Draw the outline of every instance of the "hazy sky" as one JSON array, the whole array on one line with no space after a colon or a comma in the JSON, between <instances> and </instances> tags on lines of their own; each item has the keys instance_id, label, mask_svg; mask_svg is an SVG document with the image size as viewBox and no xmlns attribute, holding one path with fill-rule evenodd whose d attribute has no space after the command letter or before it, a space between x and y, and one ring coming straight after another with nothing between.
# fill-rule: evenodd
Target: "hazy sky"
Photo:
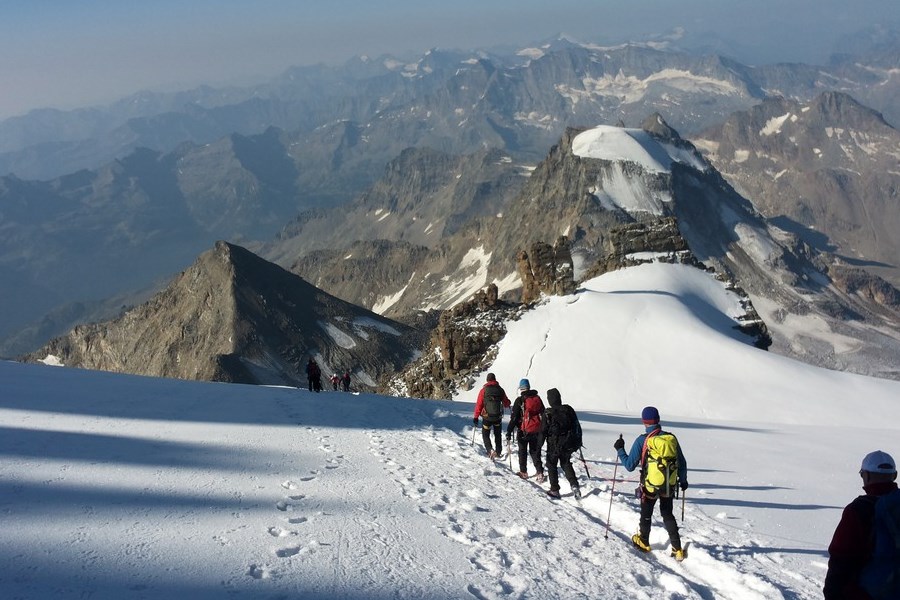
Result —
<instances>
[{"instance_id":1,"label":"hazy sky","mask_svg":"<svg viewBox=\"0 0 900 600\"><path fill-rule=\"evenodd\" d=\"M562 32L583 41L612 42L643 33L662 33L679 26L698 33L713 31L738 42L756 61L786 60L823 61L836 36L878 23L900 28L900 0L558 0L552 3L545 0L252 0L0 0L0 119L41 107L69 108L107 102L142 89L178 89L202 83L261 82L292 65L343 61L357 54L420 52L432 47L467 48L536 41Z\"/></svg>"}]
</instances>

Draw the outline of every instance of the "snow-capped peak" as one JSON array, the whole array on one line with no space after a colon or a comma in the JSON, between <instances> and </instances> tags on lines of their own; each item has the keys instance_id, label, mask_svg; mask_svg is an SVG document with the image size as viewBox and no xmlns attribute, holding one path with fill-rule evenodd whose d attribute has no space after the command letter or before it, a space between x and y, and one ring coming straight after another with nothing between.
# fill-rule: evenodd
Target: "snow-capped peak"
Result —
<instances>
[{"instance_id":1,"label":"snow-capped peak","mask_svg":"<svg viewBox=\"0 0 900 600\"><path fill-rule=\"evenodd\" d=\"M616 127L602 125L584 132L575 137L572 144L573 153L578 157L615 161L623 161L635 163L652 173L670 173L672 162L678 162L701 171L706 170L706 165L693 151L660 141L642 129Z\"/></svg>"}]
</instances>

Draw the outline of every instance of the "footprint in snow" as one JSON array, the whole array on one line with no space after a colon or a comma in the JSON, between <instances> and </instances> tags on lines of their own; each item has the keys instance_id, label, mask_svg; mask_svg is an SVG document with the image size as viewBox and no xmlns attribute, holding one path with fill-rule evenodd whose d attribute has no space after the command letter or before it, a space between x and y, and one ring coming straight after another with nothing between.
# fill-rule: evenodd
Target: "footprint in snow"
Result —
<instances>
[{"instance_id":1,"label":"footprint in snow","mask_svg":"<svg viewBox=\"0 0 900 600\"><path fill-rule=\"evenodd\" d=\"M287 558L299 555L307 555L313 553L319 545L318 542L313 541L305 546L292 546L275 551L276 556L283 558Z\"/></svg>"},{"instance_id":2,"label":"footprint in snow","mask_svg":"<svg viewBox=\"0 0 900 600\"><path fill-rule=\"evenodd\" d=\"M285 537L291 533L286 530L280 527L274 526L268 528L268 532L271 536L276 537Z\"/></svg>"},{"instance_id":3,"label":"footprint in snow","mask_svg":"<svg viewBox=\"0 0 900 600\"><path fill-rule=\"evenodd\" d=\"M266 579L270 577L270 571L268 567L252 564L249 568L247 574L255 579Z\"/></svg>"},{"instance_id":4,"label":"footprint in snow","mask_svg":"<svg viewBox=\"0 0 900 600\"><path fill-rule=\"evenodd\" d=\"M276 551L276 555L282 558L294 556L298 554L302 548L298 546L299 547L292 547L281 549Z\"/></svg>"}]
</instances>

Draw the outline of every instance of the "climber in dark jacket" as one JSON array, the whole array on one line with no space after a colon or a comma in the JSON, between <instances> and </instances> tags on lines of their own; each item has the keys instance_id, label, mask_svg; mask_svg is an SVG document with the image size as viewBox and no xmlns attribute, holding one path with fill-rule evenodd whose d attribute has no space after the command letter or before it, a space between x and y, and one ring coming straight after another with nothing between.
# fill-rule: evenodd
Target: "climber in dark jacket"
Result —
<instances>
[{"instance_id":1,"label":"climber in dark jacket","mask_svg":"<svg viewBox=\"0 0 900 600\"><path fill-rule=\"evenodd\" d=\"M580 448L580 425L574 410L571 406L562 404L560 392L555 387L547 391L547 398L549 406L544 415L542 432L547 444L546 463L550 484L549 496L559 498L560 491L557 465L561 466L576 499L580 499L581 495L578 480L571 462L572 455L576 448L571 447L578 431L577 444Z\"/></svg>"}]
</instances>

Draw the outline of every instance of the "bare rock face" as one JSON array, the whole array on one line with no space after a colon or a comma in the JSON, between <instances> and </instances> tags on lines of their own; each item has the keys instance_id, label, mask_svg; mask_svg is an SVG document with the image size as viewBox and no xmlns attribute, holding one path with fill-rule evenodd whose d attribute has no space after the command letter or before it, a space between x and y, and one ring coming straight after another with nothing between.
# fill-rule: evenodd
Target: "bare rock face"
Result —
<instances>
[{"instance_id":1,"label":"bare rock face","mask_svg":"<svg viewBox=\"0 0 900 600\"><path fill-rule=\"evenodd\" d=\"M675 217L663 217L655 220L632 223L612 228L604 244L605 254L586 272L585 279L589 279L608 272L654 260L664 258L669 262L697 263L681 234Z\"/></svg>"},{"instance_id":2,"label":"bare rock face","mask_svg":"<svg viewBox=\"0 0 900 600\"><path fill-rule=\"evenodd\" d=\"M422 358L402 373L389 381L383 391L397 395L436 399L449 399L460 385L472 385L472 375L481 371L493 362L496 356L497 344L506 333L505 322L518 318L522 310L521 306L511 304L499 299L496 285L491 284L467 301L443 312Z\"/></svg>"},{"instance_id":3,"label":"bare rock face","mask_svg":"<svg viewBox=\"0 0 900 600\"><path fill-rule=\"evenodd\" d=\"M145 303L108 322L81 326L23 359L35 362L52 355L67 366L173 378L244 383L305 385L305 363L313 356L325 373L351 370L356 389L373 389L378 378L406 364L414 350L415 331L406 326L337 299L278 266L261 259L244 248L220 241L173 281L170 286Z\"/></svg>"},{"instance_id":4,"label":"bare rock face","mask_svg":"<svg viewBox=\"0 0 900 600\"><path fill-rule=\"evenodd\" d=\"M862 269L842 266L833 266L828 269L828 274L831 278L834 285L846 294L856 294L878 305L895 311L900 310L900 291L885 280Z\"/></svg>"},{"instance_id":5,"label":"bare rock face","mask_svg":"<svg viewBox=\"0 0 900 600\"><path fill-rule=\"evenodd\" d=\"M875 111L858 103L853 97L837 92L826 92L808 102L779 98L770 98L748 110L730 116L727 121L698 135L694 141L731 184L754 203L760 212L781 228L796 234L815 249L839 255L848 262L856 261L859 266L896 286L900 285L900 238L895 233L900 230L900 172L897 168L896 150L900 144L900 132Z\"/></svg>"},{"instance_id":6,"label":"bare rock face","mask_svg":"<svg viewBox=\"0 0 900 600\"><path fill-rule=\"evenodd\" d=\"M522 303L530 304L537 300L542 293L553 295L565 295L573 293L576 288L573 263L567 236L560 236L554 246L539 241L531 244L529 250L520 250L516 256L516 267L523 285L522 294Z\"/></svg>"}]
</instances>

